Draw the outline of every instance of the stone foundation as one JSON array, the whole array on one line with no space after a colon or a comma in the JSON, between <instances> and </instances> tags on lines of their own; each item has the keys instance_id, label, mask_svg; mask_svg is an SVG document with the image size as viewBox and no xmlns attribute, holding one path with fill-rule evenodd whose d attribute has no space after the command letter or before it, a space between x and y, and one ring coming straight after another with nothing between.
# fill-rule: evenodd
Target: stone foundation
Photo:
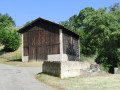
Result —
<instances>
[{"instance_id":1,"label":"stone foundation","mask_svg":"<svg viewBox=\"0 0 120 90\"><path fill-rule=\"evenodd\" d=\"M91 69L90 68L91 63L86 62L72 61L44 61L42 68L43 73L46 73L52 75L59 76L61 78L74 77L84 74L84 72L83 71Z\"/></svg>"},{"instance_id":2,"label":"stone foundation","mask_svg":"<svg viewBox=\"0 0 120 90\"><path fill-rule=\"evenodd\" d=\"M22 58L22 62L28 62L28 56L23 56Z\"/></svg>"},{"instance_id":3,"label":"stone foundation","mask_svg":"<svg viewBox=\"0 0 120 90\"><path fill-rule=\"evenodd\" d=\"M62 60L61 60L60 55L61 54L51 54L53 55L48 55L48 61L74 61L79 61L79 57L74 56L66 54L62 54Z\"/></svg>"}]
</instances>

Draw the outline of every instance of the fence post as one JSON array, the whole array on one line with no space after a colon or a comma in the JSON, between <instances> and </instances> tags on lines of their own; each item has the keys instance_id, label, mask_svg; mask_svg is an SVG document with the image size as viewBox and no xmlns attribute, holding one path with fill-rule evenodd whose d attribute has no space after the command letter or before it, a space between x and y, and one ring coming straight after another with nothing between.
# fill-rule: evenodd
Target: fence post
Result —
<instances>
[{"instance_id":1,"label":"fence post","mask_svg":"<svg viewBox=\"0 0 120 90\"><path fill-rule=\"evenodd\" d=\"M114 74L118 74L119 71L118 68L114 68Z\"/></svg>"},{"instance_id":2,"label":"fence post","mask_svg":"<svg viewBox=\"0 0 120 90\"><path fill-rule=\"evenodd\" d=\"M3 58L5 58L5 51L3 51Z\"/></svg>"}]
</instances>

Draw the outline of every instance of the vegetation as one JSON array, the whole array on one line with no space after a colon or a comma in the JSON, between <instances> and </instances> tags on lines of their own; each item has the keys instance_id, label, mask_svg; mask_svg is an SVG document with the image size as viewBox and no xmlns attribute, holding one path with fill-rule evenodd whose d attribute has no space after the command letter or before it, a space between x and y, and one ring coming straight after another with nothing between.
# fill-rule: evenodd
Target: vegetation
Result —
<instances>
[{"instance_id":1,"label":"vegetation","mask_svg":"<svg viewBox=\"0 0 120 90\"><path fill-rule=\"evenodd\" d=\"M81 53L85 55L92 55L97 54L96 62L103 65L109 72L113 72L113 68L116 67L118 67L120 64L120 16L120 8L119 3L117 3L113 5L115 6L111 6L108 8L101 8L97 10L93 10L95 9L91 7L88 7L80 11L79 15L75 15L71 17L70 18L68 21L61 22L62 25L66 26L71 29L82 35L82 38L80 39L81 45Z\"/></svg>"},{"instance_id":2,"label":"vegetation","mask_svg":"<svg viewBox=\"0 0 120 90\"><path fill-rule=\"evenodd\" d=\"M14 26L15 26L15 24L13 20L8 14L2 15L0 13L0 43L5 46L4 49L6 51L14 51L18 49L20 45L21 39L19 32L18 34L17 31Z\"/></svg>"},{"instance_id":3,"label":"vegetation","mask_svg":"<svg viewBox=\"0 0 120 90\"><path fill-rule=\"evenodd\" d=\"M26 26L30 24L33 20L26 22L27 23L23 25Z\"/></svg>"},{"instance_id":4,"label":"vegetation","mask_svg":"<svg viewBox=\"0 0 120 90\"><path fill-rule=\"evenodd\" d=\"M39 74L35 77L42 82L43 82L58 89L59 90L119 90L120 86L119 84L120 80L120 76L119 74L117 75L105 74L94 76L81 76L73 78L59 79L61 78L56 77L41 73L42 74Z\"/></svg>"},{"instance_id":5,"label":"vegetation","mask_svg":"<svg viewBox=\"0 0 120 90\"><path fill-rule=\"evenodd\" d=\"M12 61L16 60L21 61L22 55L22 45L15 51L11 52L7 52L3 51L4 47L5 46L0 46L0 57L8 60L14 60Z\"/></svg>"},{"instance_id":6,"label":"vegetation","mask_svg":"<svg viewBox=\"0 0 120 90\"><path fill-rule=\"evenodd\" d=\"M93 55L89 56L91 55L86 56L82 54L80 56L80 61L86 61L91 62L95 62L96 55Z\"/></svg>"}]
</instances>

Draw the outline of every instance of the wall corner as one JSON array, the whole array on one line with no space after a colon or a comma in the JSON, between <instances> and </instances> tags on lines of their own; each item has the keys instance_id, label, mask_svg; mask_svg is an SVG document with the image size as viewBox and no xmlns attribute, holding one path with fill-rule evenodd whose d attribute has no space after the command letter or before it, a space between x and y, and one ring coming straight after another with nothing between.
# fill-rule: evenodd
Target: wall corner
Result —
<instances>
[{"instance_id":1,"label":"wall corner","mask_svg":"<svg viewBox=\"0 0 120 90\"><path fill-rule=\"evenodd\" d=\"M78 38L78 42L79 52L79 62L80 60L80 40Z\"/></svg>"},{"instance_id":2,"label":"wall corner","mask_svg":"<svg viewBox=\"0 0 120 90\"><path fill-rule=\"evenodd\" d=\"M63 34L62 29L59 29L59 35L60 47L60 61L63 61Z\"/></svg>"}]
</instances>

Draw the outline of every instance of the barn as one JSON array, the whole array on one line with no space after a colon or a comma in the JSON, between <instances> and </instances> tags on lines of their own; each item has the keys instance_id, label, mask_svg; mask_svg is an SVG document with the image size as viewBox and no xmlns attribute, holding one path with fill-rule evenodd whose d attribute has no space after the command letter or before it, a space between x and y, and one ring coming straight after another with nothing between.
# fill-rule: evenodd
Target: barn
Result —
<instances>
[{"instance_id":1,"label":"barn","mask_svg":"<svg viewBox=\"0 0 120 90\"><path fill-rule=\"evenodd\" d=\"M48 60L53 61L76 61L80 60L79 38L79 34L78 34L63 26L59 24L46 20L42 18L37 18L37 19L33 21L29 24L18 30L18 32L22 34L22 60L23 62L40 61Z\"/></svg>"}]
</instances>

